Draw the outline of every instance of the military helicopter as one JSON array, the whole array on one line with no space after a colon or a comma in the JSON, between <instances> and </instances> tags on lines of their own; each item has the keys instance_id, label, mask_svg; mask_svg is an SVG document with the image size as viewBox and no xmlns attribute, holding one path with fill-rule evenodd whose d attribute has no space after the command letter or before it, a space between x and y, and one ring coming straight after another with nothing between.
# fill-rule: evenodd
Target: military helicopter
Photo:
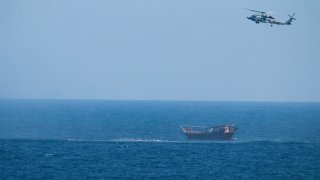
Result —
<instances>
[{"instance_id":1,"label":"military helicopter","mask_svg":"<svg viewBox=\"0 0 320 180\"><path fill-rule=\"evenodd\" d=\"M281 22L277 20L269 14L273 12L266 12L260 11L249 9L243 8L246 10L247 10L259 13L260 14L256 14L246 18L250 20L251 20L257 23L257 24L262 23L267 23L271 24L272 27L274 25L272 24L281 25L291 25L292 21L292 20L296 20L296 19L292 17L296 14L295 13L292 15L287 15L291 18L285 22Z\"/></svg>"}]
</instances>

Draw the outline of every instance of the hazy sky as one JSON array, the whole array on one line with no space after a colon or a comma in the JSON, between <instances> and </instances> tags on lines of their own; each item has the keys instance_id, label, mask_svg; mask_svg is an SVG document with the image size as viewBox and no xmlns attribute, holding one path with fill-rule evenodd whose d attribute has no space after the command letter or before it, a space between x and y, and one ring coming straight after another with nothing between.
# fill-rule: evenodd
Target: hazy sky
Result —
<instances>
[{"instance_id":1,"label":"hazy sky","mask_svg":"<svg viewBox=\"0 0 320 180\"><path fill-rule=\"evenodd\" d=\"M274 101L320 101L320 26L318 21L320 5L320 1L316 0L303 1L299 0L238 1L224 0L219 1L205 0L81 0L1 0L0 5L0 98L93 99L183 100ZM296 19L291 26L273 26L262 24L258 25L246 19L252 13L241 8L250 8L259 10L276 12L273 16L283 21L288 19L287 14L296 12Z\"/></svg>"}]
</instances>

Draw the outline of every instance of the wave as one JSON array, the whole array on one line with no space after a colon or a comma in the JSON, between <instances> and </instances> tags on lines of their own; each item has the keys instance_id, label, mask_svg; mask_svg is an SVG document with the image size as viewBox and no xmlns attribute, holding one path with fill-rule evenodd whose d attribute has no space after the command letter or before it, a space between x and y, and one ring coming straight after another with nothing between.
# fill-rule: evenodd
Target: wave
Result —
<instances>
[{"instance_id":1,"label":"wave","mask_svg":"<svg viewBox=\"0 0 320 180\"><path fill-rule=\"evenodd\" d=\"M117 142L147 142L162 143L178 143L183 141L176 141L168 140L156 139L152 139L136 138L121 138L117 139L113 139L110 141Z\"/></svg>"},{"instance_id":2,"label":"wave","mask_svg":"<svg viewBox=\"0 0 320 180\"><path fill-rule=\"evenodd\" d=\"M129 142L146 143L174 143L191 144L198 144L217 143L231 143L236 142L236 139L235 139L228 141L223 141L215 140L217 141L211 140L173 140L157 139L139 138L115 138L117 139L99 140L94 140L76 139L68 139L66 140L71 141L90 142L126 142L131 143Z\"/></svg>"},{"instance_id":3,"label":"wave","mask_svg":"<svg viewBox=\"0 0 320 180\"><path fill-rule=\"evenodd\" d=\"M93 140L77 139L66 139L69 141L77 141L94 142L144 142L161 143L182 143L187 141L180 141L168 140L156 139L152 139L136 138L118 138L116 139L100 140Z\"/></svg>"},{"instance_id":4,"label":"wave","mask_svg":"<svg viewBox=\"0 0 320 180\"><path fill-rule=\"evenodd\" d=\"M57 141L78 142L100 142L121 143L170 143L191 144L245 144L259 144L263 143L268 144L279 144L283 143L290 144L320 144L320 141L316 139L261 139L244 139L240 138L227 141L211 140L198 140L176 139L178 140L170 139L163 139L141 138L126 138L104 139L71 139L73 138L65 139L1 139L0 137L0 141Z\"/></svg>"},{"instance_id":5,"label":"wave","mask_svg":"<svg viewBox=\"0 0 320 180\"><path fill-rule=\"evenodd\" d=\"M308 140L289 139L238 139L238 140L234 142L239 143L287 143L291 144L289 143L296 144L319 144L320 142L316 141Z\"/></svg>"},{"instance_id":6,"label":"wave","mask_svg":"<svg viewBox=\"0 0 320 180\"><path fill-rule=\"evenodd\" d=\"M115 138L117 139L97 140L76 139L66 139L69 141L91 142L126 142L131 143L129 142L146 143L175 143L192 144L196 143L199 144L206 144L210 143L215 144L217 143L222 144L220 143L227 144L239 144L268 143L283 143L304 144L320 144L320 142L311 141L307 140L292 140L272 139L235 139L228 141L202 140L172 140L158 139L138 138Z\"/></svg>"}]
</instances>

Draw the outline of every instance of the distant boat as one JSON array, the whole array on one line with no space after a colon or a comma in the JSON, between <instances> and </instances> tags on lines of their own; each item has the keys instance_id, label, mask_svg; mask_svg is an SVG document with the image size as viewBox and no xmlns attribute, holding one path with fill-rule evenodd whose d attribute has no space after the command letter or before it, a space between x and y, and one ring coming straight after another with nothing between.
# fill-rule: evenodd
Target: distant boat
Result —
<instances>
[{"instance_id":1,"label":"distant boat","mask_svg":"<svg viewBox=\"0 0 320 180\"><path fill-rule=\"evenodd\" d=\"M208 127L204 126L195 126L181 125L182 132L186 135L188 139L193 140L232 140L232 138L237 129L238 128L234 125L224 125Z\"/></svg>"}]
</instances>

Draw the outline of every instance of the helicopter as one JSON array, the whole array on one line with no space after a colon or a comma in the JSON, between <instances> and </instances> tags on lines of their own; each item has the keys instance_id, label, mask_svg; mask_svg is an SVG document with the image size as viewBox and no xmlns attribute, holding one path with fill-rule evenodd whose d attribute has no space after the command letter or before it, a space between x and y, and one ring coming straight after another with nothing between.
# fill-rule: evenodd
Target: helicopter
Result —
<instances>
[{"instance_id":1,"label":"helicopter","mask_svg":"<svg viewBox=\"0 0 320 180\"><path fill-rule=\"evenodd\" d=\"M290 17L287 21L283 22L277 20L272 16L269 14L272 12L266 12L260 11L249 9L243 8L246 10L247 10L259 13L260 14L255 14L249 17L247 17L247 19L251 20L258 24L261 23L267 23L271 24L271 28L274 24L279 25L291 25L292 21L295 20L297 20L293 17L295 14L294 12L293 15L288 14L289 18Z\"/></svg>"}]
</instances>

